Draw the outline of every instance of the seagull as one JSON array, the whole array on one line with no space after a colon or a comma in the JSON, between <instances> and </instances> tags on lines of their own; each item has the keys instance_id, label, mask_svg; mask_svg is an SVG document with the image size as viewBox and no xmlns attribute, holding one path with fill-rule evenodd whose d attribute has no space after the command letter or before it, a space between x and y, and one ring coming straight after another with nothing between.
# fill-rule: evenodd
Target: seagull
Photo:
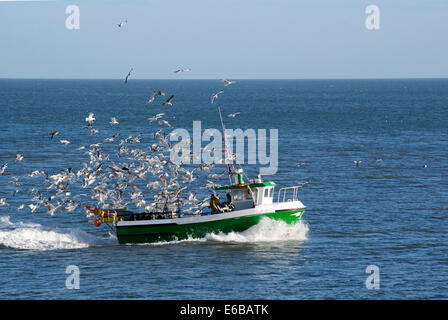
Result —
<instances>
[{"instance_id":1,"label":"seagull","mask_svg":"<svg viewBox=\"0 0 448 320\"><path fill-rule=\"evenodd\" d=\"M160 96L165 96L166 93L159 90L155 93L155 95Z\"/></svg>"},{"instance_id":2,"label":"seagull","mask_svg":"<svg viewBox=\"0 0 448 320\"><path fill-rule=\"evenodd\" d=\"M94 113L90 112L88 117L85 118L85 121L89 123L89 126L92 126L93 122L97 119L94 118Z\"/></svg>"},{"instance_id":3,"label":"seagull","mask_svg":"<svg viewBox=\"0 0 448 320\"><path fill-rule=\"evenodd\" d=\"M161 125L168 125L166 126L171 127L171 125L168 121L164 120L160 120L162 121L159 121L159 125L163 126Z\"/></svg>"},{"instance_id":4,"label":"seagull","mask_svg":"<svg viewBox=\"0 0 448 320\"><path fill-rule=\"evenodd\" d=\"M15 160L20 162L21 165L23 162L23 156L21 154L17 153L16 155L16 159Z\"/></svg>"},{"instance_id":5,"label":"seagull","mask_svg":"<svg viewBox=\"0 0 448 320\"><path fill-rule=\"evenodd\" d=\"M164 113L160 113L158 114L157 114L153 117L152 118L148 118L149 121L152 122L156 121L161 118L165 115Z\"/></svg>"},{"instance_id":6,"label":"seagull","mask_svg":"<svg viewBox=\"0 0 448 320\"><path fill-rule=\"evenodd\" d=\"M131 68L131 69L127 75L124 82L126 84L130 78L131 77L131 73L133 70L133 68Z\"/></svg>"},{"instance_id":7,"label":"seagull","mask_svg":"<svg viewBox=\"0 0 448 320\"><path fill-rule=\"evenodd\" d=\"M3 175L4 172L8 166L8 164L6 163L1 167L0 171L0 175Z\"/></svg>"},{"instance_id":8,"label":"seagull","mask_svg":"<svg viewBox=\"0 0 448 320\"><path fill-rule=\"evenodd\" d=\"M236 113L226 115L231 118L235 118L239 113L240 115L240 112L236 112Z\"/></svg>"},{"instance_id":9,"label":"seagull","mask_svg":"<svg viewBox=\"0 0 448 320\"><path fill-rule=\"evenodd\" d=\"M168 105L172 106L172 101L174 97L174 95L172 95L167 101L162 104L164 106L168 106Z\"/></svg>"},{"instance_id":10,"label":"seagull","mask_svg":"<svg viewBox=\"0 0 448 320\"><path fill-rule=\"evenodd\" d=\"M234 84L237 82L235 81L231 81L223 79L222 79L219 81L223 82L225 86L230 86L228 85Z\"/></svg>"},{"instance_id":11,"label":"seagull","mask_svg":"<svg viewBox=\"0 0 448 320\"><path fill-rule=\"evenodd\" d=\"M70 141L66 140L60 140L60 143L65 144L66 148L68 145L69 143L70 145Z\"/></svg>"},{"instance_id":12,"label":"seagull","mask_svg":"<svg viewBox=\"0 0 448 320\"><path fill-rule=\"evenodd\" d=\"M155 99L155 97L156 93L154 93L147 102L146 104L148 104L152 103Z\"/></svg>"},{"instance_id":13,"label":"seagull","mask_svg":"<svg viewBox=\"0 0 448 320\"><path fill-rule=\"evenodd\" d=\"M126 25L127 21L126 19L124 22L120 22L119 24L116 25L120 28L123 27L125 23Z\"/></svg>"},{"instance_id":14,"label":"seagull","mask_svg":"<svg viewBox=\"0 0 448 320\"><path fill-rule=\"evenodd\" d=\"M222 91L220 91L217 93L212 95L211 98L211 103L214 104L214 100L218 98L219 94L223 93L225 91L220 90Z\"/></svg>"},{"instance_id":15,"label":"seagull","mask_svg":"<svg viewBox=\"0 0 448 320\"><path fill-rule=\"evenodd\" d=\"M50 139L52 139L61 132L57 131L53 131L55 132L50 133Z\"/></svg>"},{"instance_id":16,"label":"seagull","mask_svg":"<svg viewBox=\"0 0 448 320\"><path fill-rule=\"evenodd\" d=\"M9 204L6 202L7 198L1 198L0 201L0 207L4 206L8 206L9 208Z\"/></svg>"},{"instance_id":17,"label":"seagull","mask_svg":"<svg viewBox=\"0 0 448 320\"><path fill-rule=\"evenodd\" d=\"M427 168L428 166L429 165L425 164L424 163L423 168Z\"/></svg>"},{"instance_id":18,"label":"seagull","mask_svg":"<svg viewBox=\"0 0 448 320\"><path fill-rule=\"evenodd\" d=\"M92 135L99 132L99 130L95 129L91 129L90 134L91 135Z\"/></svg>"},{"instance_id":19,"label":"seagull","mask_svg":"<svg viewBox=\"0 0 448 320\"><path fill-rule=\"evenodd\" d=\"M356 166L356 167L360 167L362 161L357 161L355 160L354 162Z\"/></svg>"},{"instance_id":20,"label":"seagull","mask_svg":"<svg viewBox=\"0 0 448 320\"><path fill-rule=\"evenodd\" d=\"M111 117L110 124L113 125L119 124L119 123L115 117Z\"/></svg>"},{"instance_id":21,"label":"seagull","mask_svg":"<svg viewBox=\"0 0 448 320\"><path fill-rule=\"evenodd\" d=\"M173 72L176 73L183 72L187 72L191 70L190 68L181 68Z\"/></svg>"}]
</instances>

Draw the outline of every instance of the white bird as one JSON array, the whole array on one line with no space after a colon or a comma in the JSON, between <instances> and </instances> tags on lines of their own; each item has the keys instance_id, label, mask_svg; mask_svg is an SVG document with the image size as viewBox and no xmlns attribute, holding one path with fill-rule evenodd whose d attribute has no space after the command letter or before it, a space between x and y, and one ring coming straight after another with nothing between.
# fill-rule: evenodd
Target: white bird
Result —
<instances>
[{"instance_id":1,"label":"white bird","mask_svg":"<svg viewBox=\"0 0 448 320\"><path fill-rule=\"evenodd\" d=\"M64 144L67 148L68 144L70 144L70 141L66 140L60 140L60 143Z\"/></svg>"},{"instance_id":2,"label":"white bird","mask_svg":"<svg viewBox=\"0 0 448 320\"><path fill-rule=\"evenodd\" d=\"M223 93L225 91L220 91L217 93L212 95L211 98L211 103L214 104L214 100L216 100L218 98L219 94Z\"/></svg>"},{"instance_id":3,"label":"white bird","mask_svg":"<svg viewBox=\"0 0 448 320\"><path fill-rule=\"evenodd\" d=\"M154 93L147 102L146 104L150 104L151 103L155 100L155 95L157 94Z\"/></svg>"},{"instance_id":4,"label":"white bird","mask_svg":"<svg viewBox=\"0 0 448 320\"><path fill-rule=\"evenodd\" d=\"M226 115L231 118L235 118L239 113L240 115L240 112L236 112L236 113Z\"/></svg>"},{"instance_id":5,"label":"white bird","mask_svg":"<svg viewBox=\"0 0 448 320\"><path fill-rule=\"evenodd\" d=\"M362 161L357 161L355 160L354 162L356 166L356 167L360 167Z\"/></svg>"},{"instance_id":6,"label":"white bird","mask_svg":"<svg viewBox=\"0 0 448 320\"><path fill-rule=\"evenodd\" d=\"M224 79L219 80L222 82L223 82L225 86L228 86L232 84L236 84L236 81L231 81Z\"/></svg>"},{"instance_id":7,"label":"white bird","mask_svg":"<svg viewBox=\"0 0 448 320\"><path fill-rule=\"evenodd\" d=\"M50 139L51 139L55 138L53 137L59 134L59 131L55 131L51 133L50 134Z\"/></svg>"},{"instance_id":8,"label":"white bird","mask_svg":"<svg viewBox=\"0 0 448 320\"><path fill-rule=\"evenodd\" d=\"M123 27L125 23L126 25L127 21L126 19L124 22L120 22L119 24L116 25L120 28Z\"/></svg>"},{"instance_id":9,"label":"white bird","mask_svg":"<svg viewBox=\"0 0 448 320\"><path fill-rule=\"evenodd\" d=\"M1 167L0 171L0 175L4 175L3 174L8 166L8 164L6 163Z\"/></svg>"},{"instance_id":10,"label":"white bird","mask_svg":"<svg viewBox=\"0 0 448 320\"><path fill-rule=\"evenodd\" d=\"M44 175L45 175L47 174L43 171L36 170L34 171L30 174L29 173L29 177L39 176Z\"/></svg>"},{"instance_id":11,"label":"white bird","mask_svg":"<svg viewBox=\"0 0 448 320\"><path fill-rule=\"evenodd\" d=\"M124 82L126 84L130 78L131 77L131 73L133 70L133 68L131 68L131 69L127 75Z\"/></svg>"},{"instance_id":12,"label":"white bird","mask_svg":"<svg viewBox=\"0 0 448 320\"><path fill-rule=\"evenodd\" d=\"M97 119L94 118L94 113L90 112L88 117L85 118L85 121L89 123L89 126L92 126L93 122Z\"/></svg>"},{"instance_id":13,"label":"white bird","mask_svg":"<svg viewBox=\"0 0 448 320\"><path fill-rule=\"evenodd\" d=\"M174 97L174 95L172 95L167 101L162 104L164 106L172 106L172 101Z\"/></svg>"},{"instance_id":14,"label":"white bird","mask_svg":"<svg viewBox=\"0 0 448 320\"><path fill-rule=\"evenodd\" d=\"M181 68L173 72L176 73L183 72L187 72L191 70L190 68Z\"/></svg>"},{"instance_id":15,"label":"white bird","mask_svg":"<svg viewBox=\"0 0 448 320\"><path fill-rule=\"evenodd\" d=\"M111 117L110 124L113 125L119 124L119 123L116 118L117 117Z\"/></svg>"},{"instance_id":16,"label":"white bird","mask_svg":"<svg viewBox=\"0 0 448 320\"><path fill-rule=\"evenodd\" d=\"M18 153L17 152L15 161L19 161L21 165L23 162L23 156L20 154Z\"/></svg>"},{"instance_id":17,"label":"white bird","mask_svg":"<svg viewBox=\"0 0 448 320\"><path fill-rule=\"evenodd\" d=\"M160 120L162 121L159 121L159 125L163 126L161 125L168 125L166 126L171 127L171 125L168 121L164 120Z\"/></svg>"},{"instance_id":18,"label":"white bird","mask_svg":"<svg viewBox=\"0 0 448 320\"><path fill-rule=\"evenodd\" d=\"M161 118L166 114L162 113L158 113L160 114L156 114L154 117L146 119L149 120L151 122L157 121L157 120Z\"/></svg>"},{"instance_id":19,"label":"white bird","mask_svg":"<svg viewBox=\"0 0 448 320\"><path fill-rule=\"evenodd\" d=\"M1 198L0 201L0 207L4 206L8 206L9 208L9 204L6 202L6 198Z\"/></svg>"}]
</instances>

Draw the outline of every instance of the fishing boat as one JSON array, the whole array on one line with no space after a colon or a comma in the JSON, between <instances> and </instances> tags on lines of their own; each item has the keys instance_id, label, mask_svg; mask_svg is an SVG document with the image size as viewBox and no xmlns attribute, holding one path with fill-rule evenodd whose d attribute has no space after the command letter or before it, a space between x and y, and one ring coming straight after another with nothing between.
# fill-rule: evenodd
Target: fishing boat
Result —
<instances>
[{"instance_id":1,"label":"fishing boat","mask_svg":"<svg viewBox=\"0 0 448 320\"><path fill-rule=\"evenodd\" d=\"M96 218L93 223L98 227L103 223L112 224L120 244L133 243L145 243L178 240L193 238L201 238L210 233L220 233L241 232L259 223L261 219L266 218L283 221L288 224L296 224L302 217L306 208L298 198L298 194L303 185L280 188L277 192L277 201L274 201L274 192L276 185L273 181L263 181L260 175L255 179L245 182L243 176L243 170L241 166L237 169L234 164L227 164L227 169L229 176L229 185L219 186L214 187L214 192L211 196L210 205L200 210L200 214L190 214L179 211L179 205L176 211L165 205L162 210L153 212L135 213L122 209L106 209L86 207ZM227 200L222 206L215 192L226 192ZM218 110L223 132L225 132L225 127L219 105Z\"/></svg>"},{"instance_id":2,"label":"fishing boat","mask_svg":"<svg viewBox=\"0 0 448 320\"><path fill-rule=\"evenodd\" d=\"M145 243L178 240L191 238L202 238L208 233L219 233L240 232L246 230L255 225L263 218L268 218L276 220L281 220L288 224L295 224L301 219L306 209L302 202L297 198L301 185L282 188L278 190L276 202L274 199L274 192L276 185L273 181L263 181L259 178L248 182L243 182L243 169L236 169L230 173L234 183L229 185L215 187L215 191L226 191L229 202L222 205L213 203L218 197L212 195L209 207L202 211L200 215L181 214L173 212L134 213L124 210L102 209L86 206L96 217L95 223L98 227L102 223L110 223L114 226L119 244L132 243Z\"/></svg>"}]
</instances>

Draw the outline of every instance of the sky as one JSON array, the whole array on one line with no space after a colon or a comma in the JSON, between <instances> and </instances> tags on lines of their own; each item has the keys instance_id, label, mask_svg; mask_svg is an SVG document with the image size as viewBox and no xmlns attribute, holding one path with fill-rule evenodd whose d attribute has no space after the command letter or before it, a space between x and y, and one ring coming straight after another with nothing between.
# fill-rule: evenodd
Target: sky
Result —
<instances>
[{"instance_id":1,"label":"sky","mask_svg":"<svg viewBox=\"0 0 448 320\"><path fill-rule=\"evenodd\" d=\"M177 78L202 79L296 79L349 78L433 78L448 77L448 18L448 0L442 0L189 0L80 0L24 1L0 0L0 78L99 78L122 79L132 67L134 79L173 79ZM365 13L367 5L376 5L380 11L380 30L367 30L365 23L369 15ZM79 9L79 29L66 29L66 7L75 4ZM178 74L172 72L180 67L191 68L190 72ZM121 29L116 25L123 20L129 21Z\"/></svg>"}]
</instances>

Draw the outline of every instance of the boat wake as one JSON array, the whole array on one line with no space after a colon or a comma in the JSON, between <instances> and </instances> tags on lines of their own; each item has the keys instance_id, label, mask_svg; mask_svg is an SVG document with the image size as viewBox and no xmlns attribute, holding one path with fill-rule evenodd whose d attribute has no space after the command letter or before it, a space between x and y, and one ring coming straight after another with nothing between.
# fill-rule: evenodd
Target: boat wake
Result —
<instances>
[{"instance_id":1,"label":"boat wake","mask_svg":"<svg viewBox=\"0 0 448 320\"><path fill-rule=\"evenodd\" d=\"M0 218L0 248L5 247L24 250L39 250L77 249L98 246L116 244L116 238L112 235L107 239L100 238L78 229L61 229L63 228L50 229L46 228L39 224L34 223L12 222L9 216L4 216Z\"/></svg>"},{"instance_id":2,"label":"boat wake","mask_svg":"<svg viewBox=\"0 0 448 320\"><path fill-rule=\"evenodd\" d=\"M88 233L79 229L67 228L59 228L49 229L39 224L34 223L16 222L11 221L10 216L0 217L0 248L5 247L22 250L35 250L39 251L69 249L76 249L100 246L109 246L117 244L117 240L114 234L109 234L109 238L103 238ZM166 241L153 243L141 244L144 245L158 245L175 244L193 242L248 243L254 243L286 241L305 241L310 227L305 223L300 221L294 225L288 225L283 221L279 221L267 218L263 218L258 224L242 232L233 232L225 234L221 232L217 233L208 233L204 238L190 238L183 240Z\"/></svg>"},{"instance_id":3,"label":"boat wake","mask_svg":"<svg viewBox=\"0 0 448 320\"><path fill-rule=\"evenodd\" d=\"M269 242L292 241L306 241L309 228L308 224L302 221L297 222L295 225L290 225L283 221L266 218L263 218L258 224L242 232L231 232L226 234L221 232L217 233L208 233L204 238L195 238L191 237L183 240L165 241L142 244L145 245L158 245L175 244L193 242L211 242L234 243L258 243Z\"/></svg>"},{"instance_id":4,"label":"boat wake","mask_svg":"<svg viewBox=\"0 0 448 320\"><path fill-rule=\"evenodd\" d=\"M205 239L211 241L227 242L248 243L266 242L287 241L304 241L308 239L307 236L309 230L309 226L305 222L300 221L294 225L290 225L283 221L279 220L275 220L267 218L263 218L258 224L242 232L231 232L227 234L221 233L211 233L206 235Z\"/></svg>"}]
</instances>

